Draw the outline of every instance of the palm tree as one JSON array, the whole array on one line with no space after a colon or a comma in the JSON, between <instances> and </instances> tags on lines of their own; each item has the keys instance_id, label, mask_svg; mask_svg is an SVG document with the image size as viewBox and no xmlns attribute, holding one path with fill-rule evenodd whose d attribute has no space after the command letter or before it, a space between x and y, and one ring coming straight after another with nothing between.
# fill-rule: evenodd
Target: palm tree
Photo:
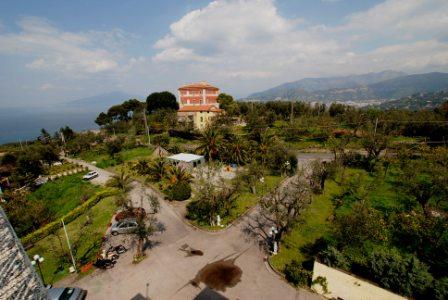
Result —
<instances>
[{"instance_id":1,"label":"palm tree","mask_svg":"<svg viewBox=\"0 0 448 300\"><path fill-rule=\"evenodd\" d=\"M215 127L211 127L204 131L199 140L200 144L196 149L196 152L203 155L210 161L218 156L222 141L222 137L219 131Z\"/></svg>"},{"instance_id":2,"label":"palm tree","mask_svg":"<svg viewBox=\"0 0 448 300\"><path fill-rule=\"evenodd\" d=\"M265 131L260 134L260 140L257 146L257 150L258 154L261 158L262 167L263 165L264 167L266 159L269 152L269 149L273 142L273 137L269 134L267 128Z\"/></svg>"},{"instance_id":3,"label":"palm tree","mask_svg":"<svg viewBox=\"0 0 448 300\"><path fill-rule=\"evenodd\" d=\"M138 175L145 176L143 175L148 175L149 170L148 161L146 160L140 160L132 166L133 171Z\"/></svg>"},{"instance_id":4,"label":"palm tree","mask_svg":"<svg viewBox=\"0 0 448 300\"><path fill-rule=\"evenodd\" d=\"M136 261L137 260L139 259L144 255L143 250L143 242L149 238L149 237L155 230L154 223L155 225L156 220L153 216L147 217L143 216L143 214L139 214L138 218L137 219L137 225L136 229L134 233L137 239L138 244L137 247L137 252L135 256Z\"/></svg>"},{"instance_id":5,"label":"palm tree","mask_svg":"<svg viewBox=\"0 0 448 300\"><path fill-rule=\"evenodd\" d=\"M186 169L179 166L170 166L168 169L167 176L170 181L170 184L174 185L175 184L183 182L190 183L192 183L191 182L193 178L192 176Z\"/></svg>"},{"instance_id":6,"label":"palm tree","mask_svg":"<svg viewBox=\"0 0 448 300\"><path fill-rule=\"evenodd\" d=\"M131 185L132 179L129 174L126 171L122 170L119 174L113 175L109 181L107 182L107 186L112 187L114 187L120 189L123 193L127 193L131 189Z\"/></svg>"},{"instance_id":7,"label":"palm tree","mask_svg":"<svg viewBox=\"0 0 448 300\"><path fill-rule=\"evenodd\" d=\"M225 146L228 157L227 158L230 162L235 163L239 165L245 164L247 160L248 156L247 145L243 139L242 139L238 136L233 136L228 142L226 146Z\"/></svg>"},{"instance_id":8,"label":"palm tree","mask_svg":"<svg viewBox=\"0 0 448 300\"><path fill-rule=\"evenodd\" d=\"M150 178L155 181L159 181L163 179L166 175L168 166L166 161L162 159L158 159L149 164L147 174L149 174Z\"/></svg>"}]
</instances>

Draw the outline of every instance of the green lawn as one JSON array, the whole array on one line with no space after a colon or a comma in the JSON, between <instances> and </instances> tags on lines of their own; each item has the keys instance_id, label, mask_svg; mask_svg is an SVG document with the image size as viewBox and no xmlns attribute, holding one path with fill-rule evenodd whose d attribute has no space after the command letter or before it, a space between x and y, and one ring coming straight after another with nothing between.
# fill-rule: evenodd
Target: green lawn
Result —
<instances>
[{"instance_id":1,"label":"green lawn","mask_svg":"<svg viewBox=\"0 0 448 300\"><path fill-rule=\"evenodd\" d=\"M90 151L89 152L85 152L80 155L80 158L88 162L96 161L96 166L100 168L106 168L114 166L118 164L117 158L113 159L108 155L104 153L101 153ZM133 160L141 158L147 158L152 154L153 150L152 148L144 147L137 147L137 148L121 150L117 155L116 153L116 157L120 157L124 162Z\"/></svg>"},{"instance_id":2,"label":"green lawn","mask_svg":"<svg viewBox=\"0 0 448 300\"><path fill-rule=\"evenodd\" d=\"M286 142L286 146L287 145L289 149L294 150L302 150L312 148L324 148L324 144L323 142L311 139L305 139L301 141L290 142Z\"/></svg>"},{"instance_id":3,"label":"green lawn","mask_svg":"<svg viewBox=\"0 0 448 300\"><path fill-rule=\"evenodd\" d=\"M114 202L114 197L109 197L103 199L90 210L90 212L82 215L70 223L66 225L72 246L74 249L76 260L79 265L83 265L90 261L94 260L101 244L102 238L113 215L116 209ZM43 256L45 260L41 265L46 284L53 283L68 275L68 268L71 266L67 244L63 230L62 228L54 234L50 235L36 243L28 252L30 257L36 254ZM91 224L84 226L88 219L89 214Z\"/></svg>"},{"instance_id":4,"label":"green lawn","mask_svg":"<svg viewBox=\"0 0 448 300\"><path fill-rule=\"evenodd\" d=\"M40 187L34 191L28 196L30 201L37 200L43 200L46 207L48 207L51 212L52 217L52 221L64 215L82 203L83 199L87 199L100 189L99 188L86 181L82 180L82 173L71 175L62 177L53 181L50 181Z\"/></svg>"},{"instance_id":5,"label":"green lawn","mask_svg":"<svg viewBox=\"0 0 448 300\"><path fill-rule=\"evenodd\" d=\"M292 261L293 259L302 262L307 258L300 252L300 248L310 243L325 235L328 231L328 218L332 215L333 211L332 196L340 192L340 188L338 184L332 180L327 180L324 194L316 196L311 204L302 215L301 224L295 228L285 237L280 251L277 255L270 258L272 265L279 270L283 270L285 265Z\"/></svg>"}]
</instances>

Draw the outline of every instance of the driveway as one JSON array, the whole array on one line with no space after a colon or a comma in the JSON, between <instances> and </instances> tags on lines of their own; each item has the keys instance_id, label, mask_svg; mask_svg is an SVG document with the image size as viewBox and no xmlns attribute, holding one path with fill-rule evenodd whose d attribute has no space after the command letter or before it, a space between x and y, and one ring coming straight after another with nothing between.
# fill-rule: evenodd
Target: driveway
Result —
<instances>
[{"instance_id":1,"label":"driveway","mask_svg":"<svg viewBox=\"0 0 448 300\"><path fill-rule=\"evenodd\" d=\"M158 221L164 226L164 231L151 237L152 244L150 249L146 251L147 257L138 264L132 264L133 249L121 256L114 268L107 270L96 270L92 273L75 281L71 278L58 282L56 286L77 286L88 290L88 299L194 299L230 299L322 299L319 295L310 292L303 289L295 289L287 283L270 269L264 261L264 255L256 243L243 233L244 221L223 231L216 233L211 233L196 229L188 225L177 215L168 202L160 198L161 209L157 215ZM242 271L241 279L230 287L217 291L209 290L205 284L200 280L205 273L200 271L209 264L224 260L233 264ZM143 204L146 209L150 209L147 195L157 193L137 182L133 182L133 188L130 193L133 202L137 205ZM112 174L81 161L76 161L99 173L99 177L93 180L96 184L104 184ZM203 251L203 256L191 256L181 250L187 246ZM127 236L123 235L118 237L122 242L133 245ZM189 283L196 278L197 287ZM233 272L227 271L220 275L224 276ZM199 296L205 294L204 298Z\"/></svg>"}]
</instances>

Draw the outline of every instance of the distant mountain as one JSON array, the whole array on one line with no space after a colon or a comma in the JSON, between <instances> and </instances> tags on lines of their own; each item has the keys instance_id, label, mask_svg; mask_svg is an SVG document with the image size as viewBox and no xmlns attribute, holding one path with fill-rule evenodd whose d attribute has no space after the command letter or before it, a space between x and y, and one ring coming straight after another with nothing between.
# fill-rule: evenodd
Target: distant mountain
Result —
<instances>
[{"instance_id":1,"label":"distant mountain","mask_svg":"<svg viewBox=\"0 0 448 300\"><path fill-rule=\"evenodd\" d=\"M434 73L419 74L409 75L388 80L369 85L369 87L378 98L385 99L397 99L415 94L416 93L425 93L434 92L447 89L448 91L448 73L432 72Z\"/></svg>"},{"instance_id":2,"label":"distant mountain","mask_svg":"<svg viewBox=\"0 0 448 300\"><path fill-rule=\"evenodd\" d=\"M385 100L392 99L396 99L421 92L433 92L441 90L448 89L448 73L432 73L409 75L404 75L404 73L392 71L382 71L384 72L340 77L320 78L310 78L284 84L262 92L251 94L247 99L268 100L273 100L278 99L329 102L336 101L359 101L379 99Z\"/></svg>"},{"instance_id":3,"label":"distant mountain","mask_svg":"<svg viewBox=\"0 0 448 300\"><path fill-rule=\"evenodd\" d=\"M271 100L276 98L291 99L297 96L306 98L313 97L314 92L341 89L351 89L395 78L406 75L406 73L394 71L383 71L383 72L358 75L343 76L322 78L305 78L298 81L286 83L262 92L252 94L246 97L250 99Z\"/></svg>"},{"instance_id":4,"label":"distant mountain","mask_svg":"<svg viewBox=\"0 0 448 300\"><path fill-rule=\"evenodd\" d=\"M84 108L90 110L94 110L98 112L98 113L102 111L106 110L113 105L119 104L129 99L135 98L140 99L140 96L133 95L120 91L113 91L111 92L97 95L80 99L74 100L62 104L59 106L64 106L70 108Z\"/></svg>"},{"instance_id":5,"label":"distant mountain","mask_svg":"<svg viewBox=\"0 0 448 300\"><path fill-rule=\"evenodd\" d=\"M448 101L448 91L438 91L440 92L428 93L421 93L415 94L411 96L400 98L402 99L388 101L381 104L378 106L382 109L406 109L415 111L425 109L433 109L439 106L443 103Z\"/></svg>"}]
</instances>

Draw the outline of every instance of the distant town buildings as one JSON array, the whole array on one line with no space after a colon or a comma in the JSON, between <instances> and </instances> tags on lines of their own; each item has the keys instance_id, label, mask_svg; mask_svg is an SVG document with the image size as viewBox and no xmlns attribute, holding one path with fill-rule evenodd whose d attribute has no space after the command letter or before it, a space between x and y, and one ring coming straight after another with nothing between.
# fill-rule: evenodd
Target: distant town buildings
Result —
<instances>
[{"instance_id":1,"label":"distant town buildings","mask_svg":"<svg viewBox=\"0 0 448 300\"><path fill-rule=\"evenodd\" d=\"M182 86L178 89L179 103L178 118L179 122L192 122L195 128L200 130L204 129L211 119L222 111L219 107L219 103L216 101L219 94L219 89L206 82L200 82Z\"/></svg>"}]
</instances>

